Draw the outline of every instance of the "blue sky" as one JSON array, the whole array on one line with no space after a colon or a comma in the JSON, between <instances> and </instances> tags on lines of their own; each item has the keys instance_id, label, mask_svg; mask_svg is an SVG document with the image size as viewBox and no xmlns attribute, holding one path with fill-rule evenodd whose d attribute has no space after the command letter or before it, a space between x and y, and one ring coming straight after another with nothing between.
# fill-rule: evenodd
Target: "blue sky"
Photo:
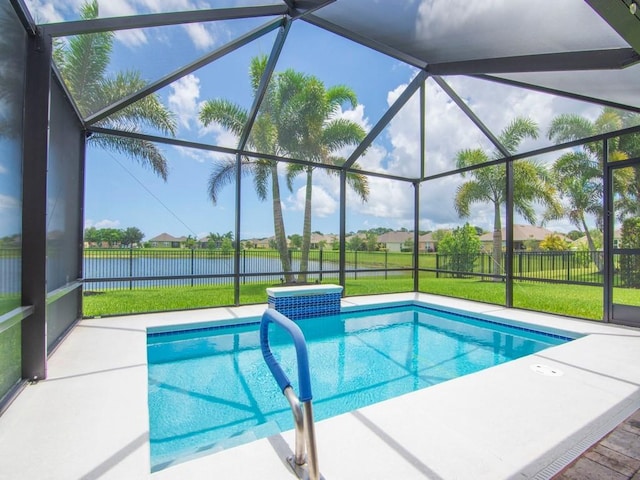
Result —
<instances>
[{"instance_id":1,"label":"blue sky","mask_svg":"<svg viewBox=\"0 0 640 480\"><path fill-rule=\"evenodd\" d=\"M134 161L117 154L89 148L87 156L85 226L125 228L133 225L143 230L146 240L163 232L178 236L233 231L235 218L235 185L228 185L216 206L207 197L207 180L213 165L222 155L162 145L170 166L167 183ZM345 83L357 93L359 105L355 108L344 108L340 115L359 123L369 131L416 74L414 68L297 20L292 27L275 71L290 68L319 77L327 87ZM202 101L212 98L227 98L249 109L252 100L248 78L249 61L254 55L270 53L276 33L271 33L157 92L163 102L176 113L179 129L177 138L234 147L237 139L217 126L202 126L196 118ZM225 21L199 26L176 26L116 33L110 71L137 69L150 82L201 56L257 26L266 23L268 19ZM464 77L445 79L497 135L515 116L529 116L540 125L540 138L522 143L526 150L550 144L545 134L551 119L561 113L578 113L594 120L601 107ZM426 98L427 174L444 172L455 164L455 153L464 148L491 148L489 143L439 87L429 79ZM410 177L419 175L419 102L416 94L358 161L366 169ZM371 192L366 204L348 194L347 231L383 226L395 229L413 227L413 185L369 176ZM421 229L451 228L466 222L491 230L494 216L490 205L475 205L469 219L459 219L452 204L456 188L464 179L457 176L421 186ZM339 184L337 178L318 172L314 178L313 229L332 234L339 232ZM241 238L265 237L273 234L271 203L257 201L249 177L242 182ZM195 0L113 0L99 2L102 16L177 10L194 6ZM43 23L77 18L79 0L53 2L35 0L27 1L35 17ZM290 192L281 184L287 234L302 233L303 179L299 179ZM565 219L548 225L549 229L567 232L573 228ZM550 163L558 154L537 160Z\"/></svg>"}]
</instances>

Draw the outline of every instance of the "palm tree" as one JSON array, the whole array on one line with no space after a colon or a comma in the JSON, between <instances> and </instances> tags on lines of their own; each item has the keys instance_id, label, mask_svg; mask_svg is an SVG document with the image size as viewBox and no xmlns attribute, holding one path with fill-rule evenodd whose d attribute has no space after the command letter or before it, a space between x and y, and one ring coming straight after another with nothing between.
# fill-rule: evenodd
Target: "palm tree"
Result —
<instances>
[{"instance_id":1,"label":"palm tree","mask_svg":"<svg viewBox=\"0 0 640 480\"><path fill-rule=\"evenodd\" d=\"M255 189L259 199L265 201L268 195L270 182L276 247L278 251L286 281L291 282L291 268L282 210L277 161L265 158L244 157L239 158L242 175L253 175ZM285 94L278 86L277 75L271 82L263 100L261 108L248 139L248 146L257 152L279 156L285 153L280 145L279 136L283 133L279 123L284 105L279 99ZM206 126L214 121L240 137L248 118L248 111L235 103L222 99L214 99L204 102L199 115L200 120ZM215 164L209 179L208 191L213 204L217 203L220 191L226 184L233 182L236 178L236 158L228 158ZM267 57L262 55L252 59L250 66L250 81L255 96L267 64Z\"/></svg>"},{"instance_id":2,"label":"palm tree","mask_svg":"<svg viewBox=\"0 0 640 480\"><path fill-rule=\"evenodd\" d=\"M468 175L474 178L458 186L455 199L455 209L461 217L469 217L470 207L472 203L492 203L494 211L493 252L493 272L496 276L501 273L502 243L501 208L507 198L506 169L504 165L477 168L461 174L463 178ZM536 223L535 203L545 204L550 211L558 211L560 207L556 197L556 191L550 180L549 173L544 166L533 160L520 160L513 163L514 193L514 210L532 224ZM503 129L498 138L509 153L514 154L522 141L526 138L538 138L538 128L535 122L527 118L518 117ZM480 149L466 149L458 152L456 162L459 169L483 164L502 157L497 150L490 154Z\"/></svg>"},{"instance_id":3,"label":"palm tree","mask_svg":"<svg viewBox=\"0 0 640 480\"><path fill-rule=\"evenodd\" d=\"M559 216L567 216L573 224L585 234L590 251L595 252L595 242L586 223L586 214L595 216L598 230L602 232L603 220L603 142L583 144L582 149L566 153L557 159L553 168L554 181L569 205L559 212ZM623 118L619 112L606 106L596 120L592 121L578 115L570 114L561 115L553 119L548 132L548 138L558 144L620 129L624 127ZM632 191L633 179L630 170L624 169L614 176L614 189L620 195L617 201L622 214L626 205L635 210L635 202L629 200L638 198ZM608 157L609 161L623 160L628 158L628 153L620 149L621 138L609 139ZM596 255L593 260L599 268L603 267L600 256Z\"/></svg>"},{"instance_id":4,"label":"palm tree","mask_svg":"<svg viewBox=\"0 0 640 480\"><path fill-rule=\"evenodd\" d=\"M146 83L137 71L120 72L108 76L107 71L111 56L113 43L113 32L102 32L71 37L68 42L56 42L54 46L54 59L71 94L81 114L87 116L145 87ZM149 126L164 134L175 135L176 123L174 115L163 105L156 94L152 94L96 123L97 126L130 132L139 132L141 125ZM148 166L166 181L168 171L166 159L156 145L150 142L137 139L96 134L88 138L89 143L124 154ZM98 18L98 0L90 0L81 6L81 19L86 20Z\"/></svg>"},{"instance_id":5,"label":"palm tree","mask_svg":"<svg viewBox=\"0 0 640 480\"><path fill-rule=\"evenodd\" d=\"M347 159L334 154L345 146L359 144L367 134L360 125L350 120L335 118L342 104L348 103L353 107L357 106L357 97L351 88L341 85L325 89L324 84L314 76L307 76L288 70L281 74L280 80L286 86L290 96L288 101L286 133L283 137L285 149L295 157L319 164L341 166ZM287 175L288 187L292 189L292 179L303 172L306 176L305 200L299 283L306 283L311 236L311 213L314 165L289 164ZM369 189L366 177L359 174L349 173L346 178L349 185L363 201L367 200ZM328 174L337 174L335 169L322 169Z\"/></svg>"}]
</instances>

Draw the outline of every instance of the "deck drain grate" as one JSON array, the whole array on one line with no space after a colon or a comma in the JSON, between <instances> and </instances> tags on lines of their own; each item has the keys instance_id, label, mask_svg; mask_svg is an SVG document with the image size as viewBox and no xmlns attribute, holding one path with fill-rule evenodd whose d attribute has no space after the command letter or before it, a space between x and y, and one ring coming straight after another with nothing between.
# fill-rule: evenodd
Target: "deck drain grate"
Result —
<instances>
[{"instance_id":1,"label":"deck drain grate","mask_svg":"<svg viewBox=\"0 0 640 480\"><path fill-rule=\"evenodd\" d=\"M564 373L560 370L556 368L541 364L533 364L530 368L536 373L547 376L562 376Z\"/></svg>"}]
</instances>

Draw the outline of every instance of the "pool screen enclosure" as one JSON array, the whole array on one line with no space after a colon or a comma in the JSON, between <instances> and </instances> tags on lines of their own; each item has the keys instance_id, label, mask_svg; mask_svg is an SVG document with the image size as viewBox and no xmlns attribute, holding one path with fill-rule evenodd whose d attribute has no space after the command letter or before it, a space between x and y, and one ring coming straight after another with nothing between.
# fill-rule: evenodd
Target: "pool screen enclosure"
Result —
<instances>
[{"instance_id":1,"label":"pool screen enclosure","mask_svg":"<svg viewBox=\"0 0 640 480\"><path fill-rule=\"evenodd\" d=\"M351 173L391 181L414 188L413 290L417 292L420 267L417 257L421 189L441 180L473 171L473 167L438 171L426 153L424 120L430 104L425 95L427 82L436 85L462 113L465 123L480 131L488 145L500 155L490 163L506 169L504 305L513 306L514 165L520 160L596 143L604 152L616 138L640 133L638 125L576 139L530 151L513 153L490 124L486 123L454 88L451 79L461 76L512 88L521 88L636 114L640 113L640 13L632 0L568 0L542 3L520 0L496 3L436 1L371 3L367 0L273 0L257 6L253 1L205 2L169 12L159 1L150 11L138 5L134 15L120 13L82 21L71 15L49 19L36 1L0 0L0 85L0 117L4 131L0 135L0 153L20 165L18 170L1 165L0 172L11 171L19 191L0 182L0 197L11 208L14 229L1 234L12 239L12 258L19 259L20 268L12 270L0 293L10 299L0 303L0 340L19 345L1 368L13 372L0 393L6 401L26 379L46 378L47 355L82 314L85 143L92 136L107 136L122 143L136 141L234 156L237 164L236 178L240 179L242 159L257 159L335 172L339 191L339 227L337 283L345 284L348 184ZM296 24L338 36L413 69L415 73L341 165L319 165L297 157L256 151L249 139L264 103L267 90ZM126 91L91 110L68 87L53 52L70 39L103 32L127 33L172 26L187 26L228 21L253 22L244 34L197 54L185 51L186 64L175 65L131 91ZM219 61L257 40L268 46L266 65L234 147L212 144L128 128L116 129L109 120L169 85ZM614 272L621 262L634 262L640 255L638 248L614 244L614 204L617 193L614 182L619 168L638 169L640 158L606 158L599 167L602 176L603 248L603 320L637 325L638 308L613 295ZM362 167L358 161L413 97L418 99L421 126L416 139L419 162L409 175ZM242 238L241 203L248 187L235 183L235 238ZM233 304L240 304L241 273L236 259ZM65 2L52 2L53 11L68 12ZM17 128L5 128L5 118Z\"/></svg>"}]
</instances>

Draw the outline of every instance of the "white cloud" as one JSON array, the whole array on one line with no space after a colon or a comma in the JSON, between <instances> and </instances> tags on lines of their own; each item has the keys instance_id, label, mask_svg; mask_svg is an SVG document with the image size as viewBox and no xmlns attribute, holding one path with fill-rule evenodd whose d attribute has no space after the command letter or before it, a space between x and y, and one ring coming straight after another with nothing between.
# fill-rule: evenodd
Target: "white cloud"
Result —
<instances>
[{"instance_id":1,"label":"white cloud","mask_svg":"<svg viewBox=\"0 0 640 480\"><path fill-rule=\"evenodd\" d=\"M105 219L95 222L89 219L85 220L85 228L95 227L96 229L109 228L117 228L121 225L119 220L113 220Z\"/></svg>"},{"instance_id":2,"label":"white cloud","mask_svg":"<svg viewBox=\"0 0 640 480\"><path fill-rule=\"evenodd\" d=\"M217 146L232 148L237 147L239 139L234 133L213 122L207 126L205 126L198 120L199 129L198 132L199 137L206 137L210 136L215 140L211 143ZM200 103L199 110L202 104Z\"/></svg>"},{"instance_id":3,"label":"white cloud","mask_svg":"<svg viewBox=\"0 0 640 480\"><path fill-rule=\"evenodd\" d=\"M143 30L139 29L133 29L131 30L123 30L115 32L115 38L120 42L130 48L134 48L139 47L148 43L148 39L146 35Z\"/></svg>"},{"instance_id":4,"label":"white cloud","mask_svg":"<svg viewBox=\"0 0 640 480\"><path fill-rule=\"evenodd\" d=\"M203 50L207 49L213 46L216 42L216 37L210 29L206 25L200 24L188 24L183 26L196 48Z\"/></svg>"},{"instance_id":5,"label":"white cloud","mask_svg":"<svg viewBox=\"0 0 640 480\"><path fill-rule=\"evenodd\" d=\"M20 200L14 197L8 195L0 194L0 210L6 210L18 208L20 207Z\"/></svg>"},{"instance_id":6,"label":"white cloud","mask_svg":"<svg viewBox=\"0 0 640 480\"><path fill-rule=\"evenodd\" d=\"M189 130L191 122L196 122L199 110L199 106L197 102L200 94L200 81L198 77L193 74L189 74L172 83L170 87L172 91L168 98L170 109L176 114L181 125Z\"/></svg>"},{"instance_id":7,"label":"white cloud","mask_svg":"<svg viewBox=\"0 0 640 480\"><path fill-rule=\"evenodd\" d=\"M223 159L221 158L225 157L229 155L216 152L204 150L200 150L196 149L178 146L172 147L179 152L183 156L194 160L199 163L204 163Z\"/></svg>"},{"instance_id":8,"label":"white cloud","mask_svg":"<svg viewBox=\"0 0 640 480\"><path fill-rule=\"evenodd\" d=\"M313 186L312 205L312 217L327 217L335 213L339 207L339 202L320 185L314 184ZM306 187L304 185L297 190L296 190L295 194L288 197L285 204L285 209L292 211L304 211Z\"/></svg>"},{"instance_id":9,"label":"white cloud","mask_svg":"<svg viewBox=\"0 0 640 480\"><path fill-rule=\"evenodd\" d=\"M55 23L63 21L65 19L63 14L57 9L54 3L40 0L27 0L27 7L37 23Z\"/></svg>"},{"instance_id":10,"label":"white cloud","mask_svg":"<svg viewBox=\"0 0 640 480\"><path fill-rule=\"evenodd\" d=\"M4 166L0 164L0 174L4 174L8 173L8 169Z\"/></svg>"}]
</instances>

